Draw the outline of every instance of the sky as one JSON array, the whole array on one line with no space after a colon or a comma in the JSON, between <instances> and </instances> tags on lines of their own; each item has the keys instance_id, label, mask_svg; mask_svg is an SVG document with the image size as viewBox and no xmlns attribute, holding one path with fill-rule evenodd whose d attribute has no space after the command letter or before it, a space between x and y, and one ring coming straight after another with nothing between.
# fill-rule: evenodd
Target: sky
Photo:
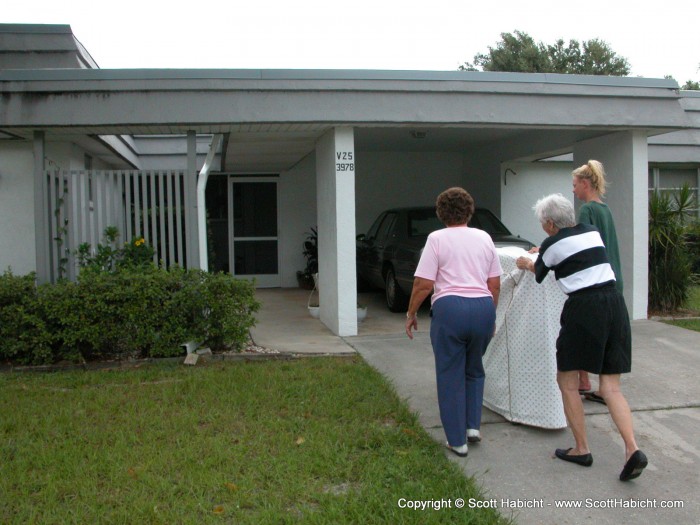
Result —
<instances>
[{"instance_id":1,"label":"sky","mask_svg":"<svg viewBox=\"0 0 700 525\"><path fill-rule=\"evenodd\" d=\"M700 81L700 0L677 0L668 3L633 0L588 0L580 2L503 0L481 3L451 0L354 0L350 2L327 0L208 0L202 1L124 0L108 3L91 0L33 0L29 2L6 0L0 12L0 23L70 24L74 34L102 69L126 68L325 69L455 70L501 40L501 33L518 30L528 33L536 42L553 43L558 39L582 41L599 38L630 63L631 75L658 79L670 74L681 84L688 80Z\"/></svg>"}]
</instances>

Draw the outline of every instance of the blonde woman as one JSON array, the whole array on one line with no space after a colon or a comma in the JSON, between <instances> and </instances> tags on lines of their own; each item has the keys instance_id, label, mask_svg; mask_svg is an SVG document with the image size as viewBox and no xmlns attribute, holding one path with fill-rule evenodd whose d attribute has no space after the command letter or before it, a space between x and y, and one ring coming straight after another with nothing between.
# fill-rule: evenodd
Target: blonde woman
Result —
<instances>
[{"instance_id":1,"label":"blonde woman","mask_svg":"<svg viewBox=\"0 0 700 525\"><path fill-rule=\"evenodd\" d=\"M606 190L605 172L602 163L596 160L590 160L572 172L573 186L573 192L576 198L584 202L579 211L578 223L594 225L603 239L610 263L616 278L615 285L619 292L623 293L623 283L617 237L614 223L610 209L602 200ZM605 405L605 401L599 392L591 392L591 384L587 372L579 371L579 390L586 399L600 403Z\"/></svg>"}]
</instances>

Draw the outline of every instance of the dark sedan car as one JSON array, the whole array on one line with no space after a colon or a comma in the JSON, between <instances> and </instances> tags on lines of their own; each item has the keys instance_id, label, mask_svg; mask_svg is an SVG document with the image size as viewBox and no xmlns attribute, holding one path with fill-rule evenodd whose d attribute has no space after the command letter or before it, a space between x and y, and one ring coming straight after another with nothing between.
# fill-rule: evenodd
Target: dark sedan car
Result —
<instances>
[{"instance_id":1,"label":"dark sedan car","mask_svg":"<svg viewBox=\"0 0 700 525\"><path fill-rule=\"evenodd\" d=\"M380 214L367 233L357 237L357 270L359 283L385 289L387 307L395 313L406 309L412 288L414 273L428 234L444 227L437 217L434 207L388 209ZM497 247L508 246L518 246L527 250L534 246L529 241L513 235L493 213L485 209L477 209L468 225L488 232Z\"/></svg>"}]
</instances>

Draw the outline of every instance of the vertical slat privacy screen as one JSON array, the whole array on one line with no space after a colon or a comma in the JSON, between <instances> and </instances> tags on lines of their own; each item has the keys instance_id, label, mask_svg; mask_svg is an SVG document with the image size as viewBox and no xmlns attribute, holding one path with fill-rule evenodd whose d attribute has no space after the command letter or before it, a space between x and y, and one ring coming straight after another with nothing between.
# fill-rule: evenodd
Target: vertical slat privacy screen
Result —
<instances>
[{"instance_id":1,"label":"vertical slat privacy screen","mask_svg":"<svg viewBox=\"0 0 700 525\"><path fill-rule=\"evenodd\" d=\"M81 244L87 242L95 251L97 244L104 243L104 230L113 225L120 231L116 247L143 237L155 251L154 261L168 267L175 265L187 267L186 250L183 242L186 238L185 229L189 217L184 206L185 171L47 171L50 249L49 254L51 261L51 281L54 282L61 277L75 279L78 273L76 251Z\"/></svg>"}]
</instances>

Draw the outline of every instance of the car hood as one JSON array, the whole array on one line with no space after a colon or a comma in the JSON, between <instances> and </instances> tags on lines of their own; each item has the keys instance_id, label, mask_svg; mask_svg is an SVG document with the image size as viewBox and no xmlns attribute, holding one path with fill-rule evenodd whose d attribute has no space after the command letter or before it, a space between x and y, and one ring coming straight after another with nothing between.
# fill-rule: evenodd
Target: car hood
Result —
<instances>
[{"instance_id":1,"label":"car hood","mask_svg":"<svg viewBox=\"0 0 700 525\"><path fill-rule=\"evenodd\" d=\"M525 239L512 235L496 234L492 235L492 239L496 247L516 246L521 247L526 250L528 250L534 246L531 242Z\"/></svg>"}]
</instances>

